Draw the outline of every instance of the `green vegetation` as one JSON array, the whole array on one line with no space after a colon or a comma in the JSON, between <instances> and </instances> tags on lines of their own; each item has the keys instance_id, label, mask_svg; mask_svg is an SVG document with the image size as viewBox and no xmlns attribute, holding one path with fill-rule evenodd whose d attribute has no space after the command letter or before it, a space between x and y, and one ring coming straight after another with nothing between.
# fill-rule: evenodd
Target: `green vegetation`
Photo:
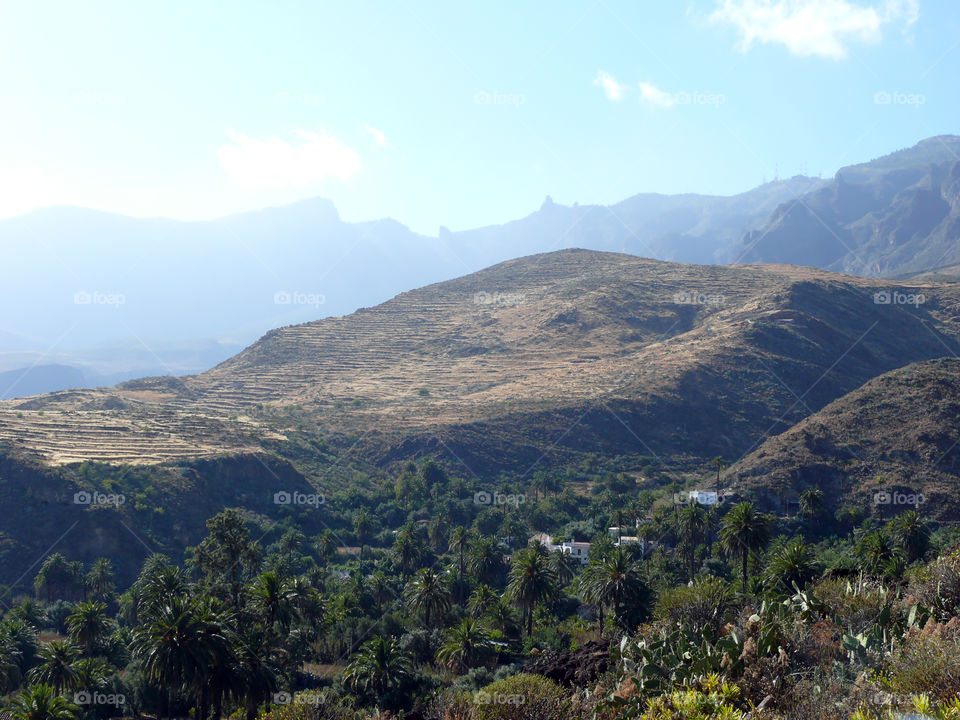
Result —
<instances>
[{"instance_id":1,"label":"green vegetation","mask_svg":"<svg viewBox=\"0 0 960 720\"><path fill-rule=\"evenodd\" d=\"M178 559L154 553L128 580L104 557L85 564L65 552L49 554L0 620L0 696L15 718L97 720L118 716L212 720L338 720L394 717L401 712L433 720L563 719L568 720L803 718L878 720L921 708L933 718L955 718L960 712L960 554L952 528L935 526L916 509L852 526L830 521L838 509L821 491L806 491L790 514L765 514L750 499L710 506L674 502L678 483L663 480L640 487L608 460L595 458L556 474L536 473L526 488L506 477L492 487L457 477L434 459L404 464L390 482L357 477L329 493L326 504L274 520L246 511L225 509L206 521L206 533ZM107 477L99 465L81 470L96 488L126 491L123 479ZM558 549L561 539L591 542L585 563ZM132 473L125 478L142 491L149 487L146 474ZM703 484L714 483L714 464L703 468Z\"/></svg>"}]
</instances>

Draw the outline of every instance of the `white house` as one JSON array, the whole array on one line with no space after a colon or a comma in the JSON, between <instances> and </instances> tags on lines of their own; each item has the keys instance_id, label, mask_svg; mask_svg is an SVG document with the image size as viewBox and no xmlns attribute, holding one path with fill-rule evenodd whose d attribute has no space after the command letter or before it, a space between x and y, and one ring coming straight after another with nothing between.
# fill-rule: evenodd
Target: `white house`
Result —
<instances>
[{"instance_id":1,"label":"white house","mask_svg":"<svg viewBox=\"0 0 960 720\"><path fill-rule=\"evenodd\" d=\"M586 542L567 541L562 543L561 551L570 555L574 558L578 559L582 566L589 563L589 550L592 543Z\"/></svg>"}]
</instances>

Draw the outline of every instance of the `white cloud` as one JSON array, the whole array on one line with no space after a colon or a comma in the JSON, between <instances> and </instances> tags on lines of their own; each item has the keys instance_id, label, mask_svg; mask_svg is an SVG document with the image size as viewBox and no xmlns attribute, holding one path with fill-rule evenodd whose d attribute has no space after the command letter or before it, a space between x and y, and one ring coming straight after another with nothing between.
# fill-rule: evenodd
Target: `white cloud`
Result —
<instances>
[{"instance_id":1,"label":"white cloud","mask_svg":"<svg viewBox=\"0 0 960 720\"><path fill-rule=\"evenodd\" d=\"M387 148L392 147L391 143L388 141L384 133L368 124L364 128L373 136L376 146Z\"/></svg>"},{"instance_id":2,"label":"white cloud","mask_svg":"<svg viewBox=\"0 0 960 720\"><path fill-rule=\"evenodd\" d=\"M600 70L593 82L594 86L601 87L609 100L618 101L623 98L628 87L620 83L612 76L608 73Z\"/></svg>"},{"instance_id":3,"label":"white cloud","mask_svg":"<svg viewBox=\"0 0 960 720\"><path fill-rule=\"evenodd\" d=\"M296 131L299 141L292 144L277 138L260 140L230 130L229 135L233 143L220 147L217 152L220 164L233 182L247 187L264 188L304 187L318 183L328 178L348 179L361 170L362 164L356 152L334 137L323 132Z\"/></svg>"},{"instance_id":4,"label":"white cloud","mask_svg":"<svg viewBox=\"0 0 960 720\"><path fill-rule=\"evenodd\" d=\"M673 107L677 101L676 96L659 88L652 84L644 82L638 84L640 89L641 99L649 103L660 107L667 108Z\"/></svg>"},{"instance_id":5,"label":"white cloud","mask_svg":"<svg viewBox=\"0 0 960 720\"><path fill-rule=\"evenodd\" d=\"M801 56L817 56L835 59L846 58L849 41L876 42L881 38L883 26L902 21L904 28L909 28L918 18L918 0L887 0L883 3L871 5L854 4L848 0L718 0L717 7L709 17L710 22L733 25L740 36L738 47L741 52L747 52L756 43L776 43L784 45L791 53Z\"/></svg>"}]
</instances>

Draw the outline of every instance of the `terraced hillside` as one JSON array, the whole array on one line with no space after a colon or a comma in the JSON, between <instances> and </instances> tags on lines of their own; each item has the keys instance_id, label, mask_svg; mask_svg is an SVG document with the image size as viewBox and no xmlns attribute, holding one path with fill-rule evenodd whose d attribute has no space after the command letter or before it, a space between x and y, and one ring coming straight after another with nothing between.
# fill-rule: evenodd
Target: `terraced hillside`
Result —
<instances>
[{"instance_id":1,"label":"terraced hillside","mask_svg":"<svg viewBox=\"0 0 960 720\"><path fill-rule=\"evenodd\" d=\"M807 418L783 434L770 438L728 472L737 489L758 492L774 505L783 499L796 498L800 492L810 487L820 487L833 510L842 502L879 512L909 509L886 494L874 497L878 493L900 493L901 498L918 497L923 513L955 520L960 518L957 499L960 494L960 360L953 357L909 365L874 379Z\"/></svg>"},{"instance_id":2,"label":"terraced hillside","mask_svg":"<svg viewBox=\"0 0 960 720\"><path fill-rule=\"evenodd\" d=\"M570 250L516 259L461 278L402 294L387 303L345 316L275 330L235 357L202 375L137 381L109 389L69 391L0 403L0 443L50 466L90 460L113 463L147 464L273 449L283 455L286 440L323 436L377 465L434 451L480 475L595 451L673 458L739 455L881 373L911 363L960 351L960 289L950 283L889 286L875 281L786 266L694 266L648 260L626 255ZM925 296L921 305L875 303L878 290Z\"/></svg>"}]
</instances>

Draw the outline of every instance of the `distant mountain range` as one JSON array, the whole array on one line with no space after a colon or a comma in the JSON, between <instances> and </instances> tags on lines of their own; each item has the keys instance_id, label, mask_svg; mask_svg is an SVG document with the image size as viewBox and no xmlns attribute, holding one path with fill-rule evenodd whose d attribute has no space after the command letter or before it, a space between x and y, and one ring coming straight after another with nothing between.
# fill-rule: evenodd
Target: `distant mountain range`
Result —
<instances>
[{"instance_id":1,"label":"distant mountain range","mask_svg":"<svg viewBox=\"0 0 960 720\"><path fill-rule=\"evenodd\" d=\"M803 264L837 271L870 276L898 275L923 272L960 263L960 136L941 136L925 140L913 147L870 162L841 169L831 182L780 206L764 226L748 232L735 252L740 261Z\"/></svg>"},{"instance_id":2,"label":"distant mountain range","mask_svg":"<svg viewBox=\"0 0 960 720\"><path fill-rule=\"evenodd\" d=\"M345 223L329 201L318 199L207 222L137 219L75 208L49 208L0 222L0 242L5 260L0 275L0 304L18 309L0 319L0 371L52 364L76 367L88 376L141 376L198 372L224 360L271 328L352 312L384 301L405 290L456 277L519 256L575 247L688 263L786 262L872 276L919 272L960 262L957 192L959 137L938 137L878 160L840 170L833 181L800 176L772 182L733 197L641 194L610 206L562 206L548 199L539 210L517 221L460 232L441 229L435 238L414 233L394 220Z\"/></svg>"}]
</instances>

